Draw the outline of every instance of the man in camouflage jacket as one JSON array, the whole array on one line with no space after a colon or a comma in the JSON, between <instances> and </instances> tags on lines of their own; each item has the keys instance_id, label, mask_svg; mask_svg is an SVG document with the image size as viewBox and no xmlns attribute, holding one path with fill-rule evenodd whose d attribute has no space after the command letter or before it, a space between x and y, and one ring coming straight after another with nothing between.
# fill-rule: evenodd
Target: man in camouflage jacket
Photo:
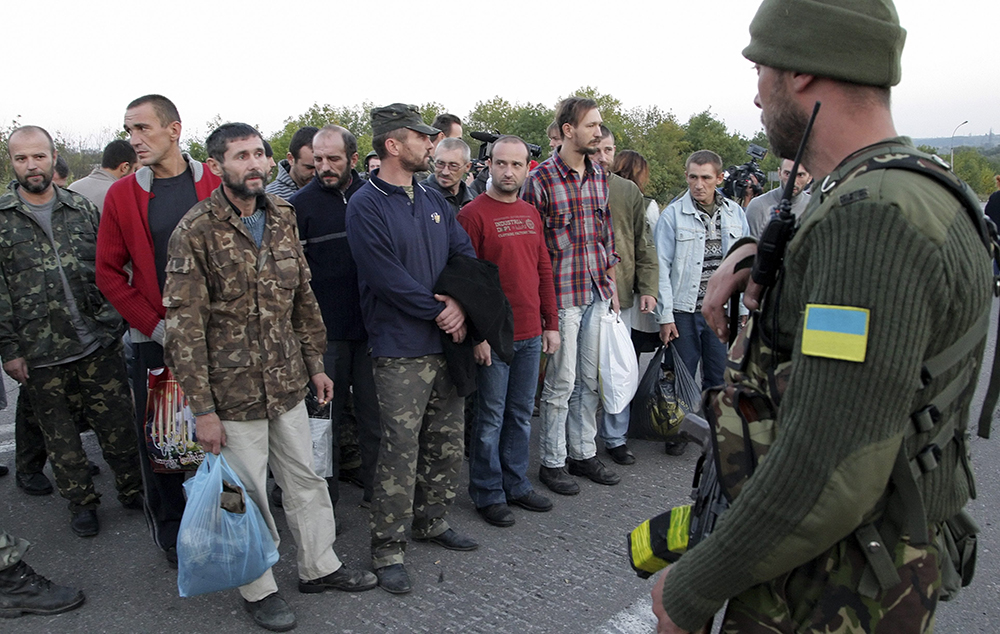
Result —
<instances>
[{"instance_id":1,"label":"man in camouflage jacket","mask_svg":"<svg viewBox=\"0 0 1000 634\"><path fill-rule=\"evenodd\" d=\"M85 197L54 186L51 179L56 154L50 135L40 127L26 126L11 132L8 149L18 181L0 197L0 355L5 360L4 370L24 387L20 397L27 398L40 426L58 488L69 502L73 517L71 527L78 536L95 536L99 529L96 512L100 496L95 490L75 422L80 417L95 431L105 457L114 472L120 501L130 508L140 508L140 485L135 434L131 424L131 402L121 344L122 319L96 287L94 264L99 212Z\"/></svg>"},{"instance_id":2,"label":"man in camouflage jacket","mask_svg":"<svg viewBox=\"0 0 1000 634\"><path fill-rule=\"evenodd\" d=\"M333 509L325 480L313 471L310 429L304 399L310 378L322 404L332 396L333 383L322 369L327 334L310 283L310 273L298 236L294 208L281 198L263 193L267 162L261 137L253 127L235 123L222 125L207 138L208 165L224 184L188 212L175 229L169 242L163 303L166 308L165 359L179 381L196 419L196 434L205 451L223 454L260 510L276 543L280 539L265 496L268 465L284 493L284 509L296 545L301 592L321 592L325 589L366 590L376 586L374 574L344 568L333 549L335 534ZM278 591L270 569L260 577L239 589L256 623L275 632L293 628L296 619Z\"/></svg>"}]
</instances>

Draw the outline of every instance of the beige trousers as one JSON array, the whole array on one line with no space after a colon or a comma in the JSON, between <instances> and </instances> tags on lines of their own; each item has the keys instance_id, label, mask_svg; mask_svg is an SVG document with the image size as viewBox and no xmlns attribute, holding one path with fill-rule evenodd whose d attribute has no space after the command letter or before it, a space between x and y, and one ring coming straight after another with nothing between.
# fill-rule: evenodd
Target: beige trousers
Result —
<instances>
[{"instance_id":1,"label":"beige trousers","mask_svg":"<svg viewBox=\"0 0 1000 634\"><path fill-rule=\"evenodd\" d=\"M290 531L297 546L297 565L300 579L310 580L325 576L339 569L342 564L333 549L335 538L335 521L326 481L314 472L312 442L305 401L272 420L222 421L227 437L222 452L230 466L242 481L247 493L260 510L277 546L279 537L268 503L266 492L267 469L269 464L276 481L283 491L283 505ZM259 601L278 590L270 568L259 579L240 587L240 594L248 601Z\"/></svg>"}]
</instances>

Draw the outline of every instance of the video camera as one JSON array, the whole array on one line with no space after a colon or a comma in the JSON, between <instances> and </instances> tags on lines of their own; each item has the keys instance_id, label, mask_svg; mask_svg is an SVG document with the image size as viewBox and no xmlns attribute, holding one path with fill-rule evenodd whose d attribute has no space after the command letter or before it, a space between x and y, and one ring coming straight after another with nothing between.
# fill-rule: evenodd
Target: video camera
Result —
<instances>
[{"instance_id":1,"label":"video camera","mask_svg":"<svg viewBox=\"0 0 1000 634\"><path fill-rule=\"evenodd\" d=\"M475 175L485 168L485 160L490 157L493 143L502 136L498 133L494 133L474 131L469 134L472 138L481 142L479 149L478 155L472 162L472 170ZM526 143L531 157L537 158L541 156L542 148L537 145Z\"/></svg>"},{"instance_id":2,"label":"video camera","mask_svg":"<svg viewBox=\"0 0 1000 634\"><path fill-rule=\"evenodd\" d=\"M723 187L723 194L730 199L742 204L749 187L755 196L762 194L766 180L766 176L757 163L766 157L768 150L761 146L751 143L746 153L752 157L749 161L739 166L731 166L724 172L725 176Z\"/></svg>"}]
</instances>

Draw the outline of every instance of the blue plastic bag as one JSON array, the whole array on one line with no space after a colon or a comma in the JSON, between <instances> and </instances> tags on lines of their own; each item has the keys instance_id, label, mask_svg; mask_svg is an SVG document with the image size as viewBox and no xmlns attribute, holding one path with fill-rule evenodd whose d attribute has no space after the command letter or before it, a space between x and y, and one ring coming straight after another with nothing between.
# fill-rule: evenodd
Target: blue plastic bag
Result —
<instances>
[{"instance_id":1,"label":"blue plastic bag","mask_svg":"<svg viewBox=\"0 0 1000 634\"><path fill-rule=\"evenodd\" d=\"M255 580L278 561L279 556L272 536L258 508L246 493L242 483L223 456L207 453L206 458L199 467L194 477L185 482L187 501L180 526L177 541L178 569L178 589L181 597L189 597L244 585ZM245 511L241 513L226 511L221 505L224 481L238 488L245 504Z\"/></svg>"}]
</instances>

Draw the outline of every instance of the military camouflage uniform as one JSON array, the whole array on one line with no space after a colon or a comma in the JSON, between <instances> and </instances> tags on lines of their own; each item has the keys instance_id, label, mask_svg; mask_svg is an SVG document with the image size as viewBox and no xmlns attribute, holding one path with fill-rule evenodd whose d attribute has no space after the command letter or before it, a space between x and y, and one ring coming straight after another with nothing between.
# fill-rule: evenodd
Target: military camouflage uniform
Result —
<instances>
[{"instance_id":1,"label":"military camouflage uniform","mask_svg":"<svg viewBox=\"0 0 1000 634\"><path fill-rule=\"evenodd\" d=\"M12 536L0 528L0 570L4 570L17 564L21 559L30 546L30 543L26 540Z\"/></svg>"},{"instance_id":2,"label":"military camouflage uniform","mask_svg":"<svg viewBox=\"0 0 1000 634\"><path fill-rule=\"evenodd\" d=\"M902 470L918 469L914 476L929 528L929 543L916 543L885 493L899 489L893 468L904 442L906 456L913 457L949 422L967 420L983 349L982 340L957 356L954 364L934 375L927 375L925 363L951 348L967 332L973 333L990 308L990 263L976 229L956 195L926 176L902 169L866 170L865 157L913 152L909 139L894 138L858 151L825 179L823 191L814 194L786 251L782 276L764 297L761 311L732 347L726 386L709 411L719 418L720 480L736 497L711 534L673 564L664 584L663 605L677 626L691 630L699 629L729 597L724 632L931 632L941 579L939 547L935 542L942 523L960 511L973 492L966 433L955 433L937 447L935 464L925 469L904 462ZM852 358L848 342L806 346L806 337L841 326L817 327L807 310L832 310L840 317L863 308L865 351ZM901 582L872 584L869 557L882 546L856 531L870 524L901 537L888 552ZM914 413L939 399L949 385L960 386L948 402L942 401L932 430L920 430Z\"/></svg>"},{"instance_id":3,"label":"military camouflage uniform","mask_svg":"<svg viewBox=\"0 0 1000 634\"><path fill-rule=\"evenodd\" d=\"M300 579L309 580L328 575L342 566L333 548L335 529L333 509L326 481L313 471L311 435L304 401L310 376L322 373L326 333L310 283L310 272L298 236L293 206L272 194L257 198L266 215L262 241L259 247L221 187L187 213L171 236L163 303L167 309L164 348L166 362L176 376L195 414L217 412L225 430L228 444L221 451L257 505L277 544L280 538L266 498L266 475L269 464L282 491L286 519L297 546L296 557ZM259 601L278 590L270 569L259 578L239 588L246 601Z\"/></svg>"},{"instance_id":4,"label":"military camouflage uniform","mask_svg":"<svg viewBox=\"0 0 1000 634\"><path fill-rule=\"evenodd\" d=\"M121 318L96 287L94 273L98 216L95 206L82 196L56 187L51 217L52 238L35 222L14 188L0 196L0 349L0 356L7 361L24 357L29 368L29 378L22 388L40 425L57 484L73 510L92 509L99 504L75 422L79 416L94 429L106 460L115 472L119 498L124 501L141 491L135 434L131 424L131 403L120 340L123 327ZM67 282L83 326L93 335L93 342L85 345L78 334L64 290L60 266Z\"/></svg>"},{"instance_id":5,"label":"military camouflage uniform","mask_svg":"<svg viewBox=\"0 0 1000 634\"><path fill-rule=\"evenodd\" d=\"M299 242L292 205L268 194L267 225L260 249L219 187L185 216L171 237L163 303L167 309L165 359L177 377L195 415L215 411L221 419L237 421L268 418L282 414L304 400L309 377L324 371L325 329L309 282L311 275Z\"/></svg>"},{"instance_id":6,"label":"military camouflage uniform","mask_svg":"<svg viewBox=\"0 0 1000 634\"><path fill-rule=\"evenodd\" d=\"M456 497L455 486L464 453L464 399L458 396L443 355L429 355L415 358L396 358L380 357L375 360L375 379L381 414L382 438L377 466L371 516L373 568L403 563L412 519L412 535L418 539L427 539L444 533L449 527L445 517L448 507Z\"/></svg>"}]
</instances>

